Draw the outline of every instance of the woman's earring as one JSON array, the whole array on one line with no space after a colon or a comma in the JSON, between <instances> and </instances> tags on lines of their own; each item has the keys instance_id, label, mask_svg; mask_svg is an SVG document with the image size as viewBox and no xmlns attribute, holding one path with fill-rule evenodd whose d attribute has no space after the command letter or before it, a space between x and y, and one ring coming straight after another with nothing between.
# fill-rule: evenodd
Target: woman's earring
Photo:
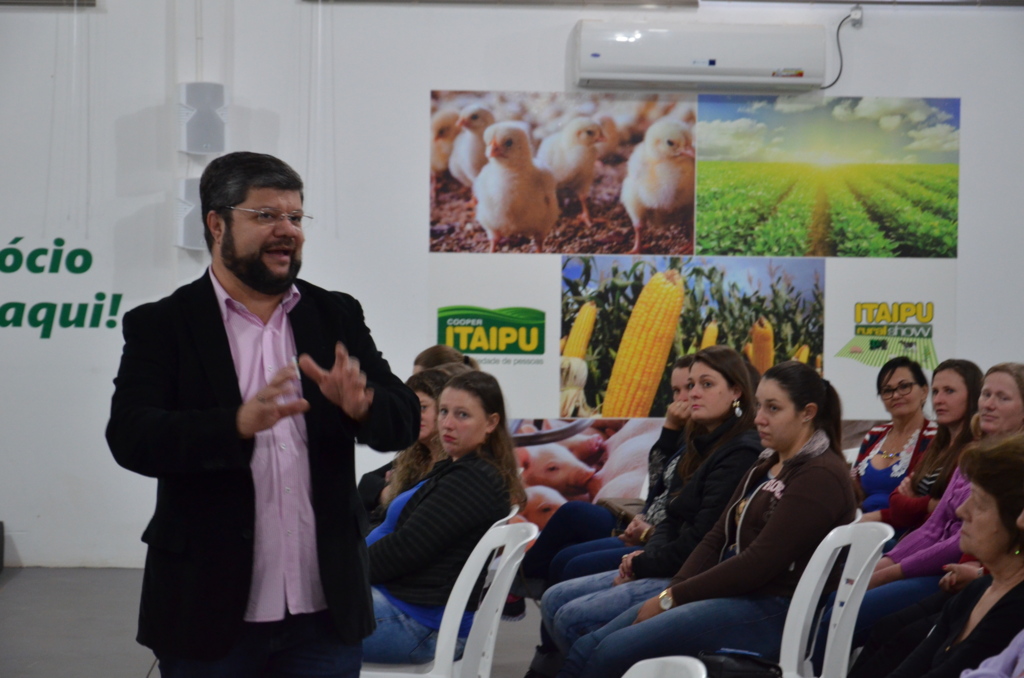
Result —
<instances>
[{"instance_id":1,"label":"woman's earring","mask_svg":"<svg viewBox=\"0 0 1024 678\"><path fill-rule=\"evenodd\" d=\"M742 416L743 412L742 408L741 408L739 399L735 399L732 404L732 407L737 418Z\"/></svg>"}]
</instances>

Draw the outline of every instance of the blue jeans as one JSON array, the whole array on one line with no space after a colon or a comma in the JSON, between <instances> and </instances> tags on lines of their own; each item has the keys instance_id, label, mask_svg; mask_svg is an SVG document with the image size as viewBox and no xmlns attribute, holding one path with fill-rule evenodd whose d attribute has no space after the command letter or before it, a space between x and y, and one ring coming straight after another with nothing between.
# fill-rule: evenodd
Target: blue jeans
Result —
<instances>
[{"instance_id":1,"label":"blue jeans","mask_svg":"<svg viewBox=\"0 0 1024 678\"><path fill-rule=\"evenodd\" d=\"M564 656L579 638L600 628L628 609L658 594L668 586L670 580L662 578L642 579L612 586L617 571L597 574L570 580L557 584L545 592L541 604L542 620L553 641Z\"/></svg>"},{"instance_id":2,"label":"blue jeans","mask_svg":"<svg viewBox=\"0 0 1024 678\"><path fill-rule=\"evenodd\" d=\"M642 550L642 546L625 546L618 537L607 537L600 539L569 546L561 550L554 558L549 569L548 586L569 580L594 574L617 570L623 556L638 550Z\"/></svg>"},{"instance_id":3,"label":"blue jeans","mask_svg":"<svg viewBox=\"0 0 1024 678\"><path fill-rule=\"evenodd\" d=\"M360 644L350 645L344 643L338 638L329 612L322 612L289 616L279 622L245 623L241 637L225 658L214 661L198 661L158 655L161 678L248 678L255 676L282 678L308 677L357 678L360 671L362 653Z\"/></svg>"},{"instance_id":4,"label":"blue jeans","mask_svg":"<svg viewBox=\"0 0 1024 678\"><path fill-rule=\"evenodd\" d=\"M889 583L867 591L859 611L854 631L852 647L860 647L864 645L874 624L884 617L904 609L939 591L938 584L940 576L930 576L905 579ZM812 657L816 672L820 674L823 661L832 607L835 597L834 592L829 597L820 623Z\"/></svg>"},{"instance_id":5,"label":"blue jeans","mask_svg":"<svg viewBox=\"0 0 1024 678\"><path fill-rule=\"evenodd\" d=\"M789 597L747 596L712 599L688 603L661 613L639 624L633 624L641 605L635 605L598 630L580 638L572 648L557 678L619 678L636 662L650 658L675 655L697 656L701 651L715 651L726 648L756 652L770 660L778 660L783 628L790 601Z\"/></svg>"},{"instance_id":6,"label":"blue jeans","mask_svg":"<svg viewBox=\"0 0 1024 678\"><path fill-rule=\"evenodd\" d=\"M550 580L552 563L557 554L568 546L596 540L609 538L616 525L616 519L607 509L587 502L573 501L564 504L553 514L533 546L527 551L522 563L522 571L527 578Z\"/></svg>"},{"instance_id":7,"label":"blue jeans","mask_svg":"<svg viewBox=\"0 0 1024 678\"><path fill-rule=\"evenodd\" d=\"M371 587L373 608L377 626L372 635L364 639L363 644L364 661L374 663L397 664L422 664L434 660L438 632L413 619L392 604L377 587ZM459 638L456 647L456 657L461 656L466 638Z\"/></svg>"}]
</instances>

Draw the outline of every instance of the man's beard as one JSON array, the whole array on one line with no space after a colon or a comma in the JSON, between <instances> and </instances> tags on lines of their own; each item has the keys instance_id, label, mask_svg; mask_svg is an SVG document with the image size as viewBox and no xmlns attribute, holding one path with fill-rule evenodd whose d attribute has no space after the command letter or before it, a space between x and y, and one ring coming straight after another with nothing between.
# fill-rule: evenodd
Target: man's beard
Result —
<instances>
[{"instance_id":1,"label":"man's beard","mask_svg":"<svg viewBox=\"0 0 1024 678\"><path fill-rule=\"evenodd\" d=\"M288 271L283 277L279 277L270 271L262 259L262 255L267 250L283 244L293 244L291 239L283 239L264 244L257 252L244 256L237 256L232 231L233 225L226 225L224 236L220 251L223 264L244 284L259 293L273 296L282 294L289 290L296 278L301 267L301 260L293 250Z\"/></svg>"}]
</instances>

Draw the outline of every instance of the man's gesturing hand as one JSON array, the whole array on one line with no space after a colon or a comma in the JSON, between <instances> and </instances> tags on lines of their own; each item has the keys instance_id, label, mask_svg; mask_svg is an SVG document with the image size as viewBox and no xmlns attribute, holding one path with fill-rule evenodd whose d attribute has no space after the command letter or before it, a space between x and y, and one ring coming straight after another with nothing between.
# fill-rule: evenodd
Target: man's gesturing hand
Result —
<instances>
[{"instance_id":1,"label":"man's gesturing hand","mask_svg":"<svg viewBox=\"0 0 1024 678\"><path fill-rule=\"evenodd\" d=\"M366 421L373 398L373 389L368 387L365 373L360 370L358 359L350 356L342 343L337 342L335 361L330 371L323 369L307 353L299 357L299 365L302 371L319 386L320 390L328 400L342 409L349 417L358 422Z\"/></svg>"},{"instance_id":2,"label":"man's gesturing hand","mask_svg":"<svg viewBox=\"0 0 1024 678\"><path fill-rule=\"evenodd\" d=\"M257 392L256 396L243 404L239 409L236 416L236 425L241 438L250 439L258 432L272 427L282 418L302 413L309 409L309 402L300 398L282 404L277 400L281 396L296 393L298 389L298 374L294 366L290 364L276 372L268 384Z\"/></svg>"}]
</instances>

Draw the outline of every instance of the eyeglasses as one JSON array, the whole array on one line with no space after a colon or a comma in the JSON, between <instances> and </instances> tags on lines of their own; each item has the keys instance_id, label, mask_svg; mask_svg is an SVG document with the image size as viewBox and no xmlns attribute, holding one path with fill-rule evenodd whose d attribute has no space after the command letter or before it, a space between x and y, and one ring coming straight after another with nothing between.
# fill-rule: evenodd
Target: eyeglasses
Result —
<instances>
[{"instance_id":1,"label":"eyeglasses","mask_svg":"<svg viewBox=\"0 0 1024 678\"><path fill-rule=\"evenodd\" d=\"M303 219L312 220L312 216L298 212L285 213L275 210L245 208L230 206L225 209L236 211L248 212L256 215L255 220L258 225L268 227L276 225L280 220L285 219L297 228L303 228Z\"/></svg>"},{"instance_id":2,"label":"eyeglasses","mask_svg":"<svg viewBox=\"0 0 1024 678\"><path fill-rule=\"evenodd\" d=\"M882 388L879 394L884 401L892 398L897 394L902 396L909 394L915 385L915 382L901 382L895 387L888 387Z\"/></svg>"}]
</instances>

